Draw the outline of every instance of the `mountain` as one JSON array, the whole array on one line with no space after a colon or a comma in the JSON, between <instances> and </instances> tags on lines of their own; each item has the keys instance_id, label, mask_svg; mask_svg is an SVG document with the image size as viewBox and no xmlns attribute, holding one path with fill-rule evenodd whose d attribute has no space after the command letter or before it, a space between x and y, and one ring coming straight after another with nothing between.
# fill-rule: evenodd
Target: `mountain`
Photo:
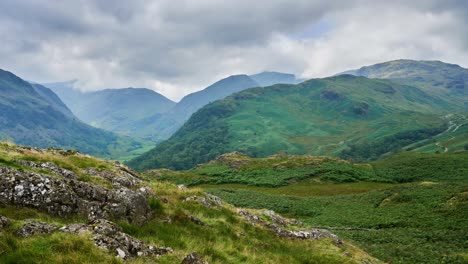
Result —
<instances>
[{"instance_id":1,"label":"mountain","mask_svg":"<svg viewBox=\"0 0 468 264\"><path fill-rule=\"evenodd\" d=\"M139 146L139 143L128 138L120 137L112 133L94 128L79 121L58 97L49 89L38 84L30 84L12 73L4 70L0 70L0 111L2 114L0 117L0 138L7 140L11 140L19 144L41 147L56 147L77 149L85 153L89 153L99 155L105 157L110 157L118 152L124 153Z\"/></svg>"},{"instance_id":2,"label":"mountain","mask_svg":"<svg viewBox=\"0 0 468 264\"><path fill-rule=\"evenodd\" d=\"M52 149L37 150L0 142L0 234L0 263L225 263L328 263L332 264L347 263L383 263L326 229L319 229L282 216L269 210L236 208L216 197L202 191L159 181L151 175L139 174L118 163L100 160L87 155Z\"/></svg>"},{"instance_id":3,"label":"mountain","mask_svg":"<svg viewBox=\"0 0 468 264\"><path fill-rule=\"evenodd\" d=\"M151 131L157 131L157 139L165 139L169 137L183 125L186 120L195 112L202 107L207 104L223 98L237 92L253 87L259 86L259 84L254 81L247 75L234 75L220 80L200 91L192 93L182 98L180 102L175 105L171 110L163 114L157 114L151 117L139 121L137 125L144 134L153 132Z\"/></svg>"},{"instance_id":4,"label":"mountain","mask_svg":"<svg viewBox=\"0 0 468 264\"><path fill-rule=\"evenodd\" d=\"M155 91L143 88L108 89L92 92L81 92L73 88L68 81L68 83L45 84L58 94L70 108L75 115L81 120L96 127L118 133L132 136L138 132L139 128L133 125L135 121L150 117L155 114L165 112L176 104Z\"/></svg>"},{"instance_id":5,"label":"mountain","mask_svg":"<svg viewBox=\"0 0 468 264\"><path fill-rule=\"evenodd\" d=\"M261 86L265 87L266 86L270 86L276 84L296 84L301 82L304 80L296 79L296 75L277 72L273 72L265 71L267 72L257 73L259 74L250 75L249 77Z\"/></svg>"},{"instance_id":6,"label":"mountain","mask_svg":"<svg viewBox=\"0 0 468 264\"><path fill-rule=\"evenodd\" d=\"M450 100L452 104L462 106L468 111L468 69L463 68L458 65L446 63L439 61L396 60L363 67L359 69L347 71L341 74L349 74L371 78L389 79L395 82L415 86L428 93L443 98Z\"/></svg>"},{"instance_id":7,"label":"mountain","mask_svg":"<svg viewBox=\"0 0 468 264\"><path fill-rule=\"evenodd\" d=\"M406 142L414 136L412 131L427 130L424 134L432 135L440 132L447 121L443 120L443 115L458 108L449 102L430 95L415 87L400 84L385 80L371 79L349 75L342 75L328 78L311 80L295 85L278 85L254 88L237 93L222 100L209 104L198 111L169 139L159 144L152 150L129 162L130 166L140 170L162 167L173 169L187 169L227 152L238 151L254 157L262 157L277 153L284 152L293 154L338 155L352 144L373 141L394 135L399 132L407 131L403 138Z\"/></svg>"},{"instance_id":8,"label":"mountain","mask_svg":"<svg viewBox=\"0 0 468 264\"><path fill-rule=\"evenodd\" d=\"M182 98L180 102L176 104L159 94L151 90L130 88L126 89L110 89L96 92L84 93L74 88L76 81L45 84L57 93L64 102L69 106L73 113L83 121L94 126L115 132L155 142L159 142L168 138L184 124L192 114L205 105L235 93L249 88L279 83L296 83L300 81L294 75L276 72L265 72L253 75L233 75L218 81L202 90L190 94Z\"/></svg>"}]
</instances>

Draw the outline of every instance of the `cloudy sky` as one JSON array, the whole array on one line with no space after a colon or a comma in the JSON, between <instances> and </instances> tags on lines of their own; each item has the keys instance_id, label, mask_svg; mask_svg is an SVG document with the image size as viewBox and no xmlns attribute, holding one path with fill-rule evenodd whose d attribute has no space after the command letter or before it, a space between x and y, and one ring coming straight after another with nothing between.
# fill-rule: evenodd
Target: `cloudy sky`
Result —
<instances>
[{"instance_id":1,"label":"cloudy sky","mask_svg":"<svg viewBox=\"0 0 468 264\"><path fill-rule=\"evenodd\" d=\"M131 0L80 0L0 0L0 68L11 71L25 79L41 82L49 82L79 79L78 85L81 89L90 90L124 87L148 87L178 101L183 95L203 88L215 81L229 75L243 73L251 74L267 70L272 70L293 73L303 78L322 77L353 68L399 58L440 60L468 67L468 1L434 0L391 1L363 0L318 1L312 0L240 0L230 1L208 0Z\"/></svg>"}]
</instances>

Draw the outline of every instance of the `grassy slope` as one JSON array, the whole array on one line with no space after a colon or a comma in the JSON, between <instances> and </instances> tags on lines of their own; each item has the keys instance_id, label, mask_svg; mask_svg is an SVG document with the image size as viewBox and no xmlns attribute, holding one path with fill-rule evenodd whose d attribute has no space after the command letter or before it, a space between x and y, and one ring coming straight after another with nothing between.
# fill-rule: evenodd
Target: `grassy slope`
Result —
<instances>
[{"instance_id":1,"label":"grassy slope","mask_svg":"<svg viewBox=\"0 0 468 264\"><path fill-rule=\"evenodd\" d=\"M374 140L403 131L434 127L439 127L443 122L439 116L452 108L447 102L432 97L416 88L397 84L382 80L375 80L347 75L313 80L296 85L277 85L269 87L249 89L206 106L193 115L185 125L168 140L162 143L149 152L128 163L139 170L162 167L174 169L186 169L210 160L221 154L236 150L257 158L281 152L295 154L336 155L350 144Z\"/></svg>"},{"instance_id":2,"label":"grassy slope","mask_svg":"<svg viewBox=\"0 0 468 264\"><path fill-rule=\"evenodd\" d=\"M335 230L341 235L352 240L382 260L397 263L463 263L467 261L468 213L468 153L450 154L424 154L408 152L388 157L368 165L360 165L359 168L366 168L374 173L364 173L369 180L349 183L340 183L340 178L349 180L349 173L339 172L336 179L331 181L318 174L299 181L291 181L287 186L254 186L261 179L271 177L273 183L278 178L270 171L264 172L264 165L268 163L269 167L278 168L277 164L285 164L284 158L256 159L249 159L233 155L226 160L212 162L192 170L183 172L173 172L161 170L152 172L160 177L181 183L204 183L200 187L238 206L257 208L268 208L290 216L299 218L311 225L339 228L352 227L370 229L370 231L358 230ZM290 157L290 163L304 166L304 160L308 157ZM242 183L227 183L230 175L243 179ZM294 166L289 166L290 175L296 175L297 171ZM363 173L349 165L347 169L359 173ZM243 177L245 170L250 170L249 174ZM314 168L321 167L317 163ZM288 173L280 170L280 174Z\"/></svg>"},{"instance_id":3,"label":"grassy slope","mask_svg":"<svg viewBox=\"0 0 468 264\"><path fill-rule=\"evenodd\" d=\"M154 214L154 219L139 228L124 221L118 222L125 232L152 244L172 247L175 252L156 259L158 263L180 263L185 256L194 251L198 252L210 263L361 263L366 259L376 263L380 263L357 248L347 243L342 247L338 247L329 239L310 241L279 238L271 231L244 222L235 212L235 208L227 204L219 208L208 208L196 202L182 202L185 198L193 195L204 196L200 189L181 190L171 183L149 180L144 184L152 189L155 195L149 202ZM122 263L111 254L101 250L92 244L91 239L88 235L75 235L59 233L48 235L38 235L28 238L21 238L15 235L16 231L28 218L61 225L86 221L83 217L78 215L70 218L59 218L27 208L14 208L7 206L0 206L0 214L14 220L13 224L5 230L0 230L0 263ZM0 165L28 170L13 161L17 158L37 161L51 161L76 173L81 180L108 187L109 183L102 178L86 174L85 169L90 167L110 170L114 168L112 164L91 157L78 154L61 155L64 152L53 150L45 151L23 148L14 145L0 143ZM204 226L197 225L186 219L186 213L197 217L204 222ZM136 258L127 263L154 263L155 259L145 258ZM47 173L43 171L36 171L40 173ZM152 175L146 175L150 179Z\"/></svg>"},{"instance_id":4,"label":"grassy slope","mask_svg":"<svg viewBox=\"0 0 468 264\"><path fill-rule=\"evenodd\" d=\"M372 78L390 79L394 81L418 87L427 92L443 98L450 98L450 102L461 107L466 111L468 106L466 103L468 100L468 70L457 65L445 63L438 61L395 60L364 67L357 70L352 70L345 73Z\"/></svg>"}]
</instances>

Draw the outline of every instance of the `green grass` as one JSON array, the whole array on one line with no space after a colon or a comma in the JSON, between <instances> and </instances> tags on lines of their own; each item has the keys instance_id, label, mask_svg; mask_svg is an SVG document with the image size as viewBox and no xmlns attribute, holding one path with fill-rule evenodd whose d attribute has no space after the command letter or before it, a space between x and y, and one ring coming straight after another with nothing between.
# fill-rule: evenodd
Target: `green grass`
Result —
<instances>
[{"instance_id":1,"label":"green grass","mask_svg":"<svg viewBox=\"0 0 468 264\"><path fill-rule=\"evenodd\" d=\"M152 194L146 199L153 216L142 226L131 225L125 219L111 219L121 226L124 232L155 246L173 247L174 252L157 258L151 257L136 257L125 263L181 263L185 256L195 251L210 263L361 263L368 260L374 263L381 263L360 249L345 241L343 245L337 245L332 239L311 240L287 239L279 237L266 227L246 223L237 213L237 208L225 203L221 206L209 208L196 201L183 201L190 196L207 197L200 189L188 190L181 190L171 183L154 180L158 172L150 172L141 177L147 180L141 184L150 189ZM115 252L107 252L93 245L92 234L76 235L58 232L44 235L37 235L27 238L21 238L15 232L30 220L55 224L61 226L73 223L88 223L86 215L75 215L68 217L58 217L29 208L0 204L0 215L5 216L12 220L12 224L4 229L0 230L0 263L123 263L115 257ZM113 170L117 169L110 163L77 153L71 154L56 150L38 150L21 147L6 143L0 143L0 156L3 165L15 167L14 159L25 159L40 162L50 161L74 171L78 175L78 179L109 188L107 180L98 175L89 175L85 172L88 168ZM194 216L203 221L204 225L198 225L190 220L187 216Z\"/></svg>"},{"instance_id":2,"label":"green grass","mask_svg":"<svg viewBox=\"0 0 468 264\"><path fill-rule=\"evenodd\" d=\"M213 190L223 190L228 191L233 190L248 190L266 194L280 195L305 197L312 196L325 196L345 194L351 194L367 192L372 190L383 189L396 185L391 183L364 182L346 183L338 183L317 181L317 179L307 179L287 186L275 187L263 187L240 184L205 184L196 186L208 191Z\"/></svg>"},{"instance_id":3,"label":"green grass","mask_svg":"<svg viewBox=\"0 0 468 264\"><path fill-rule=\"evenodd\" d=\"M188 171L178 172L163 170L156 171L162 180L169 180L181 184L194 185L210 183L222 184L225 183L234 183L272 187L285 186L306 179L313 178L320 181L343 182L371 181L378 182L387 182L392 181L378 176L370 165L366 164L356 164L335 158L308 156L298 156L278 155L265 158L252 158L239 154L235 153L224 155L217 160L201 165L194 169Z\"/></svg>"},{"instance_id":4,"label":"green grass","mask_svg":"<svg viewBox=\"0 0 468 264\"><path fill-rule=\"evenodd\" d=\"M364 169L370 176L348 183L342 179L348 179L347 172L334 165L331 169L337 169L335 174L337 178L329 178L318 175L286 181L287 185L254 185L260 179L271 179L271 183L278 182L278 175L289 175L294 176L298 168L304 169L308 165L315 169L320 168L325 158L315 157L277 156L265 159L257 158L250 158L237 154L230 154L191 170L182 172L160 171L162 178L188 184L202 183L199 187L237 206L255 208L267 208L291 217L297 218L312 226L330 228L342 237L350 240L381 260L394 263L465 263L468 250L467 242L468 236L468 152L437 154L405 152L389 156L381 160L367 164L359 164L345 163L348 169ZM225 179L242 179L241 183L237 182L225 183ZM282 168L277 175L271 173L271 168ZM340 230L340 228L358 228L370 230ZM344 162L327 158L329 161Z\"/></svg>"},{"instance_id":5,"label":"green grass","mask_svg":"<svg viewBox=\"0 0 468 264\"><path fill-rule=\"evenodd\" d=\"M457 185L444 183L434 184L415 183L379 189L359 194L340 194L339 187L335 193L324 185L323 195L312 194L304 197L281 194L274 191L266 191L258 187L240 188L236 186L215 188L211 186L206 190L218 196L235 205L256 208L267 208L299 219L313 226L324 227L351 228L368 228L372 231L353 231L333 230L345 239L349 239L381 260L401 263L463 263L463 259L459 256L467 253L466 243L468 236L468 207L467 198L468 184ZM311 188L318 188L323 187L319 185Z\"/></svg>"}]
</instances>

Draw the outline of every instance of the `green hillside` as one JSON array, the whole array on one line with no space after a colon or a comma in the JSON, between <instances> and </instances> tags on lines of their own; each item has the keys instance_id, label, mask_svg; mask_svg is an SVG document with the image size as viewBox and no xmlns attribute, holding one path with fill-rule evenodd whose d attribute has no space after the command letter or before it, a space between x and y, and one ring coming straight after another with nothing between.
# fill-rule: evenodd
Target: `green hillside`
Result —
<instances>
[{"instance_id":1,"label":"green hillside","mask_svg":"<svg viewBox=\"0 0 468 264\"><path fill-rule=\"evenodd\" d=\"M109 132L94 128L79 121L53 92L44 86L29 83L9 72L0 70L0 139L12 141L19 144L40 147L56 147L74 149L90 154L94 154L102 157L111 158L128 155L135 149L141 148L141 143L126 137L121 137Z\"/></svg>"},{"instance_id":2,"label":"green hillside","mask_svg":"<svg viewBox=\"0 0 468 264\"><path fill-rule=\"evenodd\" d=\"M463 107L465 111L468 110L468 69L463 68L458 65L445 63L440 61L425 61L403 60L396 60L363 67L357 70L351 70L343 73L372 78L391 79L393 81L417 87L428 93L444 98L450 98L450 103Z\"/></svg>"},{"instance_id":3,"label":"green hillside","mask_svg":"<svg viewBox=\"0 0 468 264\"><path fill-rule=\"evenodd\" d=\"M274 156L266 158L251 158L235 153L222 156L210 162L188 171L153 170L148 173L159 179L199 187L238 206L254 208L267 208L301 220L313 226L327 228L349 239L364 248L374 256L388 263L466 263L468 259L466 243L468 236L468 152L453 154L424 154L413 152L407 152L387 157L374 163L362 164L354 164L342 160L325 157L301 156Z\"/></svg>"},{"instance_id":4,"label":"green hillside","mask_svg":"<svg viewBox=\"0 0 468 264\"><path fill-rule=\"evenodd\" d=\"M149 175L135 173L119 163L108 162L78 153L61 150L44 150L27 148L0 142L0 183L3 187L0 196L0 263L182 263L244 263L324 263L375 263L382 263L357 247L325 230L314 229L297 221L267 211L237 208L197 189L184 189L170 183L155 180ZM304 230L315 230L321 236L312 238L301 238L288 235ZM199 262L182 262L193 252Z\"/></svg>"},{"instance_id":5,"label":"green hillside","mask_svg":"<svg viewBox=\"0 0 468 264\"><path fill-rule=\"evenodd\" d=\"M377 140L402 132L428 129L425 134L434 135L449 124L442 118L445 114L458 108L446 101L428 94L415 87L399 84L384 80L377 80L347 75L333 77L310 80L297 85L276 85L264 88L249 89L208 105L196 112L182 128L168 140L160 144L154 149L131 161L129 165L140 170L163 167L174 169L186 169L210 160L221 154L234 151L239 151L253 157L264 157L275 153L306 154L336 156L353 144Z\"/></svg>"}]
</instances>

